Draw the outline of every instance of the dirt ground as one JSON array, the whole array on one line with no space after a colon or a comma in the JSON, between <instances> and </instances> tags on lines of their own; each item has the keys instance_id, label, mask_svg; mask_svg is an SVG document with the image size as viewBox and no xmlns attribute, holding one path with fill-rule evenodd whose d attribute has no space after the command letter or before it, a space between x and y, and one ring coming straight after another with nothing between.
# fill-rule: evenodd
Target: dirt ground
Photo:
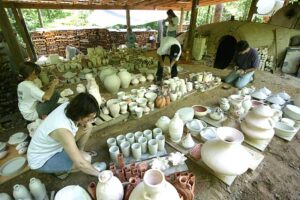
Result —
<instances>
[{"instance_id":1,"label":"dirt ground","mask_svg":"<svg viewBox=\"0 0 300 200\"><path fill-rule=\"evenodd\" d=\"M293 200L300 199L300 143L299 132L291 142L287 142L275 136L263 153L265 157L263 161L255 171L249 171L236 178L235 182L229 187L213 176L189 160L187 162L189 169L197 176L195 200L205 199L209 200L220 199L238 199L249 200L255 199L259 200L272 199ZM164 115L172 117L177 109L186 106L191 106L196 104L209 105L216 104L220 97L226 97L238 90L234 88L226 90L219 87L215 89L204 93L196 93L163 109L158 113L148 115L148 117L144 117L138 121L131 119L126 122L106 128L93 134L92 139L89 140L86 150L93 150L97 151L99 155L94 161L108 161L108 151L105 142L108 137L124 134L128 132L142 130L149 128L154 128L154 125L160 116ZM47 191L58 190L65 186L74 184L86 187L90 181L97 181L97 177L87 176L80 172L72 174L64 180L60 180L51 175L45 174L39 174L33 171L29 171L1 185L0 186L0 192L9 192L12 196L12 188L14 184L23 184L27 186L31 177L36 177L41 179L46 185ZM287 75L281 76L259 71L256 74L253 85L258 88L265 86L274 92L285 91L293 97L300 91L300 79ZM201 71L210 71L217 75L223 77L230 71L226 70L219 70L203 66L197 64L192 66L180 65L190 72ZM1 140L7 140L11 131L0 132ZM131 86L128 90L132 89Z\"/></svg>"}]
</instances>

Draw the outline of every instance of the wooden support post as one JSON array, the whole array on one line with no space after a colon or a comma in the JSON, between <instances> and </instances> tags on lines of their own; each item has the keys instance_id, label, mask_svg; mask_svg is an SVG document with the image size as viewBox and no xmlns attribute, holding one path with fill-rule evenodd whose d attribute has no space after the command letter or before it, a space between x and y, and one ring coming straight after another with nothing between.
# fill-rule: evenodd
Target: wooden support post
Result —
<instances>
[{"instance_id":1,"label":"wooden support post","mask_svg":"<svg viewBox=\"0 0 300 200\"><path fill-rule=\"evenodd\" d=\"M42 18L42 14L40 9L37 9L37 10L39 21L41 28L43 28L44 27Z\"/></svg>"},{"instance_id":2,"label":"wooden support post","mask_svg":"<svg viewBox=\"0 0 300 200\"><path fill-rule=\"evenodd\" d=\"M209 18L210 20L210 15L211 5L209 5L208 8L207 12L206 21L205 19L206 24L210 23Z\"/></svg>"},{"instance_id":3,"label":"wooden support post","mask_svg":"<svg viewBox=\"0 0 300 200\"><path fill-rule=\"evenodd\" d=\"M17 26L20 32L21 36L23 40L26 45L26 49L29 56L31 60L35 62L37 60L33 46L33 45L30 38L27 28L20 9L12 8L12 10L14 17L16 21Z\"/></svg>"},{"instance_id":4,"label":"wooden support post","mask_svg":"<svg viewBox=\"0 0 300 200\"><path fill-rule=\"evenodd\" d=\"M4 36L6 43L7 43L10 50L11 56L13 58L12 62L13 62L15 67L13 70L13 71L18 72L19 68L19 64L23 62L24 60L22 56L20 47L17 40L16 36L9 21L7 14L2 3L2 1L0 1L0 27Z\"/></svg>"},{"instance_id":5,"label":"wooden support post","mask_svg":"<svg viewBox=\"0 0 300 200\"><path fill-rule=\"evenodd\" d=\"M188 59L190 60L192 56L191 57L192 53L193 45L195 33L197 17L198 9L197 7L199 6L199 0L194 0L192 1L191 16L189 29L188 36L187 49L188 53L187 53L189 57Z\"/></svg>"},{"instance_id":6,"label":"wooden support post","mask_svg":"<svg viewBox=\"0 0 300 200\"><path fill-rule=\"evenodd\" d=\"M180 17L179 30L179 32L182 32L183 30L183 26L184 16L184 12L183 8L181 8Z\"/></svg>"},{"instance_id":7,"label":"wooden support post","mask_svg":"<svg viewBox=\"0 0 300 200\"><path fill-rule=\"evenodd\" d=\"M256 12L256 5L258 1L259 0L252 0L248 15L247 20L248 21L252 21L253 14Z\"/></svg>"},{"instance_id":8,"label":"wooden support post","mask_svg":"<svg viewBox=\"0 0 300 200\"><path fill-rule=\"evenodd\" d=\"M223 7L224 7L222 3L221 4L217 4L215 8L215 10L213 22L214 23L220 22L222 17Z\"/></svg>"},{"instance_id":9,"label":"wooden support post","mask_svg":"<svg viewBox=\"0 0 300 200\"><path fill-rule=\"evenodd\" d=\"M126 20L127 28L131 27L130 18L130 12L129 8L126 8Z\"/></svg>"}]
</instances>

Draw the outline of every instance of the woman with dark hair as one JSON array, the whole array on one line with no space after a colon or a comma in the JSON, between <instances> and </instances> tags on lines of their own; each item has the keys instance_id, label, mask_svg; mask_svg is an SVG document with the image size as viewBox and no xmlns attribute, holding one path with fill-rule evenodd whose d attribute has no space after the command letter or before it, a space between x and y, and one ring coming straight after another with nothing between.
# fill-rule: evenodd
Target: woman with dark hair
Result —
<instances>
[{"instance_id":1,"label":"woman with dark hair","mask_svg":"<svg viewBox=\"0 0 300 200\"><path fill-rule=\"evenodd\" d=\"M50 84L48 89L45 91L41 90L34 82L37 78L38 73L40 72L40 68L37 64L30 62L24 62L20 67L20 73L25 80L18 84L17 92L18 94L18 106L21 113L26 120L30 121L34 121L39 118L43 118L46 116L59 105L57 102L60 97L59 93L55 91L55 89L58 83L58 79L54 79Z\"/></svg>"},{"instance_id":2,"label":"woman with dark hair","mask_svg":"<svg viewBox=\"0 0 300 200\"><path fill-rule=\"evenodd\" d=\"M86 143L91 135L92 127L92 123L99 114L99 106L96 100L92 95L85 93L81 93L69 102L65 103L56 108L42 123L35 132L28 148L27 155L28 161L30 168L42 173L61 173L77 171L79 170L89 175L98 176L99 172L91 165L91 157L88 153L83 151Z\"/></svg>"},{"instance_id":3,"label":"woman with dark hair","mask_svg":"<svg viewBox=\"0 0 300 200\"><path fill-rule=\"evenodd\" d=\"M166 36L175 37L176 37L178 24L179 23L179 19L178 18L172 9L169 9L167 12L168 17L166 18L168 19L163 20L163 23L168 22L168 26Z\"/></svg>"},{"instance_id":4,"label":"woman with dark hair","mask_svg":"<svg viewBox=\"0 0 300 200\"><path fill-rule=\"evenodd\" d=\"M253 80L253 76L257 67L259 67L259 58L258 53L255 49L250 47L247 41L243 40L242 40L237 43L236 48L236 52L234 56L234 60L235 66L233 71L225 78L225 82L230 84L234 83L235 87L239 88L243 88L244 87L250 82Z\"/></svg>"}]
</instances>

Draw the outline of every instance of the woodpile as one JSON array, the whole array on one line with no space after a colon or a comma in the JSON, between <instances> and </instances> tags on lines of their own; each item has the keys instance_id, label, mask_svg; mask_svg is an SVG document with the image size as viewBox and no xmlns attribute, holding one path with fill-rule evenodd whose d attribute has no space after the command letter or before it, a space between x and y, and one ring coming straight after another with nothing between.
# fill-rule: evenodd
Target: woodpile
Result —
<instances>
[{"instance_id":1,"label":"woodpile","mask_svg":"<svg viewBox=\"0 0 300 200\"><path fill-rule=\"evenodd\" d=\"M274 70L274 58L273 56L268 54L268 48L259 48L257 49L260 60L259 66L259 70L271 72L275 71Z\"/></svg>"},{"instance_id":2,"label":"woodpile","mask_svg":"<svg viewBox=\"0 0 300 200\"><path fill-rule=\"evenodd\" d=\"M65 30L39 31L31 32L31 37L36 50L38 56L45 55L54 54L58 54L61 56L65 56L65 50L67 45L73 46L77 48L81 51L86 54L87 52L87 48L93 48L98 46L102 46L103 48L108 50L112 48L113 44L116 46L127 43L125 37L126 32L112 31L105 29L98 29L87 29ZM154 31L138 31L140 32L135 32L138 45L143 47L149 40L149 36L158 34Z\"/></svg>"}]
</instances>

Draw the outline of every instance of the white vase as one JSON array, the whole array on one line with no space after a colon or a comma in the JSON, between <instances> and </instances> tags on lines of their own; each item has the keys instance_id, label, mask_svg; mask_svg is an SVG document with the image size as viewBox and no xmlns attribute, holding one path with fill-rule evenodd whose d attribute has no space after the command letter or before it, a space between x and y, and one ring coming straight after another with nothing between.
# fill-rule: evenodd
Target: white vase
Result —
<instances>
[{"instance_id":1,"label":"white vase","mask_svg":"<svg viewBox=\"0 0 300 200\"><path fill-rule=\"evenodd\" d=\"M120 69L120 73L119 71L118 75L121 81L121 87L124 88L128 88L131 81L131 74L125 69Z\"/></svg>"},{"instance_id":2,"label":"white vase","mask_svg":"<svg viewBox=\"0 0 300 200\"><path fill-rule=\"evenodd\" d=\"M132 192L129 197L129 200L162 200L167 199L176 200L180 200L180 199L179 195L174 186L173 186L168 182L165 180L165 176L164 175L160 170L155 169L151 169L147 171L146 172L144 176L143 181L144 182L139 183Z\"/></svg>"},{"instance_id":3,"label":"white vase","mask_svg":"<svg viewBox=\"0 0 300 200\"><path fill-rule=\"evenodd\" d=\"M101 105L102 101L101 95L100 92L99 87L94 78L92 77L90 78L88 78L87 81L87 89L88 93L94 96L97 101L99 106Z\"/></svg>"},{"instance_id":4,"label":"white vase","mask_svg":"<svg viewBox=\"0 0 300 200\"><path fill-rule=\"evenodd\" d=\"M98 182L96 190L96 194L97 200L122 200L124 195L124 190L122 184L118 178L112 175L114 174L109 170L105 170L100 173L98 178L99 182Z\"/></svg>"},{"instance_id":5,"label":"white vase","mask_svg":"<svg viewBox=\"0 0 300 200\"><path fill-rule=\"evenodd\" d=\"M99 77L102 83L104 83L104 78L105 80L106 76L116 73L115 69L114 69L110 67L107 67L102 70L101 71L99 75Z\"/></svg>"},{"instance_id":6,"label":"white vase","mask_svg":"<svg viewBox=\"0 0 300 200\"><path fill-rule=\"evenodd\" d=\"M110 105L109 104L108 110L109 108L110 113L114 118L119 116L120 111L120 107L119 103L114 103Z\"/></svg>"},{"instance_id":7,"label":"white vase","mask_svg":"<svg viewBox=\"0 0 300 200\"><path fill-rule=\"evenodd\" d=\"M104 85L107 90L111 93L113 94L117 93L121 85L121 81L119 77L115 74L117 73L112 73L114 74L107 75L104 79Z\"/></svg>"},{"instance_id":8,"label":"white vase","mask_svg":"<svg viewBox=\"0 0 300 200\"><path fill-rule=\"evenodd\" d=\"M69 185L59 190L56 194L54 198L54 200L71 200L75 199L86 200L92 200L90 196L86 191L85 189L78 185Z\"/></svg>"},{"instance_id":9,"label":"white vase","mask_svg":"<svg viewBox=\"0 0 300 200\"><path fill-rule=\"evenodd\" d=\"M167 134L169 130L169 126L171 119L166 116L161 116L157 122L155 124L156 127L161 128L164 134Z\"/></svg>"},{"instance_id":10,"label":"white vase","mask_svg":"<svg viewBox=\"0 0 300 200\"><path fill-rule=\"evenodd\" d=\"M221 127L217 129L217 134L219 138L218 140L213 140L205 142L201 150L201 157L204 163L210 168L214 171L219 174L232 176L239 175L247 171L253 158L250 154L241 144L245 138L242 133L236 129L229 127Z\"/></svg>"},{"instance_id":11,"label":"white vase","mask_svg":"<svg viewBox=\"0 0 300 200\"><path fill-rule=\"evenodd\" d=\"M0 193L0 199L3 200L12 200L12 198L6 193Z\"/></svg>"},{"instance_id":12,"label":"white vase","mask_svg":"<svg viewBox=\"0 0 300 200\"><path fill-rule=\"evenodd\" d=\"M191 134L190 133L186 133L188 134L183 138L182 139L181 143L182 145L185 149L189 149L195 146L195 143L193 139L192 138Z\"/></svg>"},{"instance_id":13,"label":"white vase","mask_svg":"<svg viewBox=\"0 0 300 200\"><path fill-rule=\"evenodd\" d=\"M25 199L28 200L32 200L32 198L29 191L28 190L24 185L17 184L13 186L13 197L17 200Z\"/></svg>"},{"instance_id":14,"label":"white vase","mask_svg":"<svg viewBox=\"0 0 300 200\"><path fill-rule=\"evenodd\" d=\"M169 127L169 133L172 141L176 143L179 143L181 140L181 138L183 134L183 130L184 124L179 115L179 113L175 113L174 117L173 118L170 122Z\"/></svg>"},{"instance_id":15,"label":"white vase","mask_svg":"<svg viewBox=\"0 0 300 200\"><path fill-rule=\"evenodd\" d=\"M294 101L295 106L300 107L300 92L295 96Z\"/></svg>"},{"instance_id":16,"label":"white vase","mask_svg":"<svg viewBox=\"0 0 300 200\"><path fill-rule=\"evenodd\" d=\"M29 188L31 193L35 199L36 200L47 200L49 199L47 193L45 186L39 179L35 178L31 178L29 184Z\"/></svg>"}]
</instances>

